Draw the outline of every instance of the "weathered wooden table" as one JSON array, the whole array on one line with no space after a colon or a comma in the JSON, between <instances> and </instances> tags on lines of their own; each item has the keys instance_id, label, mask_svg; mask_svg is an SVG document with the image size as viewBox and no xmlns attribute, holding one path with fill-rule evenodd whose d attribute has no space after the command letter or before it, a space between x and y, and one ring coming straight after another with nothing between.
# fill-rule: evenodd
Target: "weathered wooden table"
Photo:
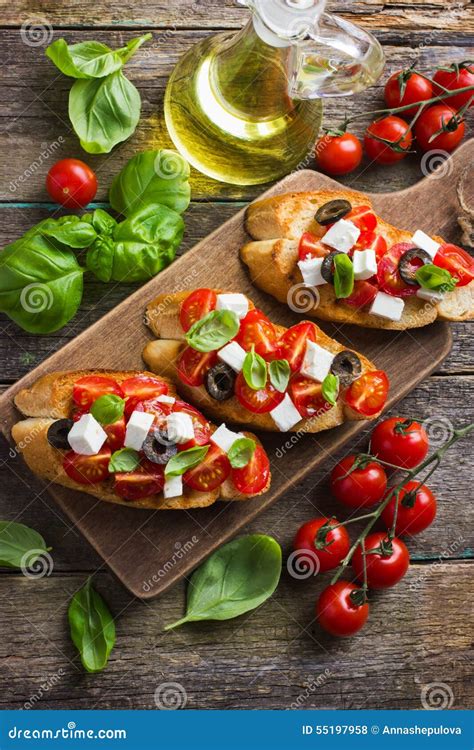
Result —
<instances>
[{"instance_id":1,"label":"weathered wooden table","mask_svg":"<svg viewBox=\"0 0 474 750\"><path fill-rule=\"evenodd\" d=\"M133 600L60 513L41 486L25 473L17 475L2 448L0 518L15 519L39 529L53 549L54 570L51 576L32 580L5 569L0 575L0 666L2 674L1 706L13 708L156 708L155 691L166 682L180 683L189 708L420 708L422 693L439 687L445 705L461 708L472 706L473 682L469 680L470 615L467 592L472 579L472 471L468 444L459 444L430 483L439 497L439 514L434 526L410 544L412 563L408 576L396 589L374 596L371 617L365 629L351 640L337 641L323 634L313 620L314 602L323 584L320 580L296 581L285 572L276 595L261 608L234 621L191 625L164 635L162 625L179 617L184 607L185 582L150 604ZM44 56L44 46L61 35L71 42L94 38L117 47L146 28L154 32L153 41L127 65L129 74L141 91L144 109L135 137L108 156L86 159L97 170L101 186L98 201L105 201L110 178L138 149L169 145L161 111L166 80L181 53L205 35L241 26L247 13L230 0L205 0L76 2L19 0L15 3L1 1L0 196L2 245L56 210L45 195L44 176L55 159L68 156L84 157L67 119L68 79L58 75ZM342 0L333 7L377 34L386 49L388 74L418 59L418 68L428 71L438 64L473 58L474 18L467 0L447 5L441 0L382 3L378 0ZM0 322L1 385L6 387L130 294L131 286L105 286L88 280L83 307L62 333L38 337L28 336L3 317ZM455 325L453 352L435 374L415 390L397 409L400 414L465 423L473 419L472 381L472 346L467 325ZM85 675L69 638L66 617L68 601L91 573L117 619L117 644L107 669L100 675ZM247 529L275 535L288 553L296 527L313 514L334 511L328 495L327 475L337 456L323 470L311 476ZM195 174L184 249L188 248L259 192L215 184ZM344 182L366 190L401 189L423 177L415 156L390 169L364 168ZM326 102L325 124L337 122L343 112L380 107L382 84L353 100Z\"/></svg>"}]
</instances>

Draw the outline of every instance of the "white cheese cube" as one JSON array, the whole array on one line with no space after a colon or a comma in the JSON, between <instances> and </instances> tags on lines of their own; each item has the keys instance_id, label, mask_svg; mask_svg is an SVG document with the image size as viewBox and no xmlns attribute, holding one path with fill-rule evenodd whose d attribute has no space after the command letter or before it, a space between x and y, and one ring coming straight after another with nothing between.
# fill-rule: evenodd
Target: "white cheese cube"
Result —
<instances>
[{"instance_id":1,"label":"white cheese cube","mask_svg":"<svg viewBox=\"0 0 474 750\"><path fill-rule=\"evenodd\" d=\"M298 266L302 274L304 283L306 286L311 287L322 285L327 283L325 279L322 277L321 270L324 258L309 258L298 262Z\"/></svg>"},{"instance_id":2,"label":"white cheese cube","mask_svg":"<svg viewBox=\"0 0 474 750\"><path fill-rule=\"evenodd\" d=\"M189 414L181 412L174 412L167 416L167 434L169 440L177 444L185 443L194 438L194 429L192 419Z\"/></svg>"},{"instance_id":3,"label":"white cheese cube","mask_svg":"<svg viewBox=\"0 0 474 750\"><path fill-rule=\"evenodd\" d=\"M247 315L249 307L248 301L245 295L238 293L225 293L223 294L218 294L216 308L218 310L229 310L235 313L240 320Z\"/></svg>"},{"instance_id":4,"label":"white cheese cube","mask_svg":"<svg viewBox=\"0 0 474 750\"><path fill-rule=\"evenodd\" d=\"M270 412L270 414L280 431L284 432L288 431L299 422L302 420L302 417L288 394L286 394L282 402Z\"/></svg>"},{"instance_id":5,"label":"white cheese cube","mask_svg":"<svg viewBox=\"0 0 474 750\"><path fill-rule=\"evenodd\" d=\"M134 411L131 415L126 428L126 433L124 442L124 446L139 451L141 449L155 418L154 414L138 411Z\"/></svg>"},{"instance_id":6,"label":"white cheese cube","mask_svg":"<svg viewBox=\"0 0 474 750\"><path fill-rule=\"evenodd\" d=\"M84 414L73 426L68 434L68 441L73 451L79 454L86 455L94 455L99 452L107 438L107 434L98 421L94 418L92 414Z\"/></svg>"},{"instance_id":7,"label":"white cheese cube","mask_svg":"<svg viewBox=\"0 0 474 750\"><path fill-rule=\"evenodd\" d=\"M417 247L423 250L429 254L433 260L440 247L440 244L434 240L421 230L417 230L412 237L411 240Z\"/></svg>"},{"instance_id":8,"label":"white cheese cube","mask_svg":"<svg viewBox=\"0 0 474 750\"><path fill-rule=\"evenodd\" d=\"M183 480L182 476L172 476L165 479L163 491L164 498L167 499L181 496L183 493Z\"/></svg>"},{"instance_id":9,"label":"white cheese cube","mask_svg":"<svg viewBox=\"0 0 474 750\"><path fill-rule=\"evenodd\" d=\"M399 321L401 318L405 304L403 299L389 295L383 292L378 292L369 311L371 314L394 321Z\"/></svg>"},{"instance_id":10,"label":"white cheese cube","mask_svg":"<svg viewBox=\"0 0 474 750\"><path fill-rule=\"evenodd\" d=\"M369 249L359 251L355 251L353 255L353 267L355 280L366 280L377 274L377 262L375 250Z\"/></svg>"},{"instance_id":11,"label":"white cheese cube","mask_svg":"<svg viewBox=\"0 0 474 750\"><path fill-rule=\"evenodd\" d=\"M220 448L223 452L228 453L228 452L237 439L241 438L243 434L233 432L226 427L224 423L217 428L217 429L211 436L210 440Z\"/></svg>"},{"instance_id":12,"label":"white cheese cube","mask_svg":"<svg viewBox=\"0 0 474 750\"><path fill-rule=\"evenodd\" d=\"M322 242L337 250L346 253L355 245L360 235L360 230L353 222L343 219L341 219L332 225L326 233L321 239Z\"/></svg>"},{"instance_id":13,"label":"white cheese cube","mask_svg":"<svg viewBox=\"0 0 474 750\"><path fill-rule=\"evenodd\" d=\"M416 296L423 300L427 301L434 304L438 304L442 301L444 297L444 293L440 291L425 288L422 287L416 291Z\"/></svg>"},{"instance_id":14,"label":"white cheese cube","mask_svg":"<svg viewBox=\"0 0 474 750\"><path fill-rule=\"evenodd\" d=\"M236 372L240 372L242 369L244 360L246 356L246 352L237 342L233 341L228 344L218 351L218 358L227 364Z\"/></svg>"},{"instance_id":15,"label":"white cheese cube","mask_svg":"<svg viewBox=\"0 0 474 750\"><path fill-rule=\"evenodd\" d=\"M307 341L304 359L301 369L301 373L307 377L316 381L323 382L324 378L329 374L332 363L335 357L335 355L311 341Z\"/></svg>"},{"instance_id":16,"label":"white cheese cube","mask_svg":"<svg viewBox=\"0 0 474 750\"><path fill-rule=\"evenodd\" d=\"M161 403L166 403L171 405L175 403L176 399L167 395L164 394L157 397L156 400L157 401Z\"/></svg>"}]
</instances>

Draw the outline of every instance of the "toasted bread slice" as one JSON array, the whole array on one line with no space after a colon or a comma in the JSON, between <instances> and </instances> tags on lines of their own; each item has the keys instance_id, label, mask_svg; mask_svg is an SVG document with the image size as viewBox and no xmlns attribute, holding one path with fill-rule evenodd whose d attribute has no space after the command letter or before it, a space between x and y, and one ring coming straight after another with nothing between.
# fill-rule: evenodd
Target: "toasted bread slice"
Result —
<instances>
[{"instance_id":1,"label":"toasted bread slice","mask_svg":"<svg viewBox=\"0 0 474 750\"><path fill-rule=\"evenodd\" d=\"M189 509L209 506L219 499L228 500L249 500L249 496L239 492L229 478L218 489L208 492L199 492L186 487L183 496L165 499L162 493L134 501L127 501L116 494L113 488L114 482L113 478L94 485L82 485L77 483L66 474L63 468L63 458L66 451L58 450L51 446L47 439L48 429L55 420L69 417L73 407L72 396L73 385L78 379L87 375L106 375L114 378L119 384L128 378L141 374L153 375L149 372L142 373L138 371L120 372L108 370L84 371L50 373L40 378L29 388L19 391L15 398L15 405L28 418L18 422L12 428L12 437L18 450L31 470L45 481L59 484L65 487L90 494L104 501L124 505L128 507L165 510L170 509ZM168 381L170 395L176 395L173 385ZM270 479L261 494L268 490ZM249 436L259 442L253 434Z\"/></svg>"},{"instance_id":2,"label":"toasted bread slice","mask_svg":"<svg viewBox=\"0 0 474 750\"><path fill-rule=\"evenodd\" d=\"M314 192L291 193L258 201L249 206L246 216L246 229L254 241L246 244L241 250L241 258L248 267L253 283L282 302L312 317L335 322L345 322L373 328L400 330L424 326L439 318L452 321L468 320L474 318L474 282L447 293L438 305L413 296L405 298L405 307L400 321L390 321L353 308L336 299L333 286L329 284L320 285L313 296L305 292L302 276L297 264L299 239L304 232L310 232L320 238L325 230L313 219L319 207L330 200L345 199L354 204L371 205L370 199L365 195L349 191L320 191ZM385 239L388 245L411 241L412 233L398 229L378 217L378 231ZM443 237L433 237L437 242L444 243Z\"/></svg>"},{"instance_id":3,"label":"toasted bread slice","mask_svg":"<svg viewBox=\"0 0 474 750\"><path fill-rule=\"evenodd\" d=\"M244 409L235 396L220 402L211 397L204 386L192 387L182 382L177 371L177 361L181 352L186 346L185 335L179 320L180 305L189 294L189 291L168 295L160 295L147 306L145 320L158 339L147 344L143 352L143 358L147 366L154 372L172 380L185 399L195 404L207 415L214 419L254 429L269 431L278 431L275 423L269 413L254 414ZM314 433L335 427L348 420L356 420L365 419L339 401L330 410L311 418L303 419L293 427L292 432L305 432ZM348 349L317 328L317 343L335 354ZM375 365L356 351L361 361L363 372L376 369ZM281 326L274 326L282 335L287 329ZM249 307L254 306L249 299Z\"/></svg>"}]
</instances>

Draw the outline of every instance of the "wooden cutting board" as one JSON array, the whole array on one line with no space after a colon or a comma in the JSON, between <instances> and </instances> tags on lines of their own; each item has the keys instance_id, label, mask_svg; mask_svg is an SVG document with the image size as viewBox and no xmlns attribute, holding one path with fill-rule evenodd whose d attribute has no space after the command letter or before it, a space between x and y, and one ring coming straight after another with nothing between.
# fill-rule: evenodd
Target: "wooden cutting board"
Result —
<instances>
[{"instance_id":1,"label":"wooden cutting board","mask_svg":"<svg viewBox=\"0 0 474 750\"><path fill-rule=\"evenodd\" d=\"M271 491L264 496L247 502L223 503L195 511L142 511L107 504L81 493L50 485L48 491L129 590L139 598L151 598L161 593L194 568L215 549L233 536L245 525L277 500L290 487L329 458L365 426L364 422L354 422L325 433L301 437L293 443L290 434L263 434L262 439L272 461L273 479ZM288 326L298 322L298 316L252 286L238 255L239 248L248 239L244 229L244 211L241 211L173 264L9 389L0 400L0 428L9 441L11 425L20 417L13 405L13 397L19 389L29 385L44 373L62 369L96 368L139 369L143 367L141 352L151 334L142 322L145 304L157 294L202 286L224 288L248 294L275 322ZM388 408L404 396L435 369L448 353L451 345L449 326L442 322L406 332L377 331L345 325L337 328L323 324L326 331L373 360L389 374L391 385ZM474 158L474 143L471 139L439 170L409 189L395 193L371 195L375 208L387 220L408 230L424 229L453 241L457 240L455 186L462 168ZM306 170L293 173L269 190L265 195L272 195L294 190L336 189L340 187L335 181L316 172ZM16 457L16 471L29 471ZM266 532L263 518L260 531Z\"/></svg>"}]
</instances>

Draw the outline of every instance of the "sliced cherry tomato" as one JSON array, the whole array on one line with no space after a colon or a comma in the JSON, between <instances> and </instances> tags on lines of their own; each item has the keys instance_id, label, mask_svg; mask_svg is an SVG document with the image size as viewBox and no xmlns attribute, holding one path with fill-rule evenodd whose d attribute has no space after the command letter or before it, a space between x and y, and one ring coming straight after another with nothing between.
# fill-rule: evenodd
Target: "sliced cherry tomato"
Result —
<instances>
[{"instance_id":1,"label":"sliced cherry tomato","mask_svg":"<svg viewBox=\"0 0 474 750\"><path fill-rule=\"evenodd\" d=\"M211 433L209 421L196 409L190 405L182 401L177 400L172 407L172 412L181 412L189 415L192 419L194 432L194 438L191 440L178 446L178 450L186 450L192 447L206 445L209 441Z\"/></svg>"},{"instance_id":2,"label":"sliced cherry tomato","mask_svg":"<svg viewBox=\"0 0 474 750\"><path fill-rule=\"evenodd\" d=\"M299 260L304 260L308 258L316 258L323 257L330 252L321 243L320 239L314 235L308 232L304 232L300 239L298 249Z\"/></svg>"},{"instance_id":3,"label":"sliced cherry tomato","mask_svg":"<svg viewBox=\"0 0 474 750\"><path fill-rule=\"evenodd\" d=\"M112 378L104 376L86 376L74 382L73 391L73 402L84 411L88 411L96 399L107 394L111 394L123 397L123 393L120 387Z\"/></svg>"},{"instance_id":4,"label":"sliced cherry tomato","mask_svg":"<svg viewBox=\"0 0 474 750\"><path fill-rule=\"evenodd\" d=\"M378 264L377 277L381 290L392 296L405 297L416 294L418 286L406 284L400 275L399 270L399 263L402 256L408 251L416 247L411 243L404 242L393 245L380 260ZM417 262L416 267L420 266Z\"/></svg>"},{"instance_id":5,"label":"sliced cherry tomato","mask_svg":"<svg viewBox=\"0 0 474 750\"><path fill-rule=\"evenodd\" d=\"M389 542L386 530L368 535L365 540L365 555L367 571L367 581L369 588L381 589L393 586L401 580L408 570L410 558L409 553L404 542L396 537ZM363 555L360 545L354 553L352 560L352 567L357 578L362 582L364 577L363 566ZM378 549L387 551L372 552Z\"/></svg>"},{"instance_id":6,"label":"sliced cherry tomato","mask_svg":"<svg viewBox=\"0 0 474 750\"><path fill-rule=\"evenodd\" d=\"M387 107L391 109L430 99L433 95L433 90L432 83L426 78L416 73L409 70L395 72L389 79L385 85L384 96ZM403 111L403 117L412 117L418 110L418 106Z\"/></svg>"},{"instance_id":7,"label":"sliced cherry tomato","mask_svg":"<svg viewBox=\"0 0 474 750\"><path fill-rule=\"evenodd\" d=\"M357 226L362 232L367 231L373 231L378 224L376 215L371 207L366 205L354 207L349 214L344 217L347 220L349 220Z\"/></svg>"},{"instance_id":8,"label":"sliced cherry tomato","mask_svg":"<svg viewBox=\"0 0 474 750\"><path fill-rule=\"evenodd\" d=\"M318 169L328 174L337 176L346 174L351 172L359 166L363 156L362 145L359 139L354 135L350 133L345 133L339 136L335 136L327 134L322 137L318 142L315 149L315 158L317 163Z\"/></svg>"},{"instance_id":9,"label":"sliced cherry tomato","mask_svg":"<svg viewBox=\"0 0 474 750\"><path fill-rule=\"evenodd\" d=\"M360 589L352 583L345 581L338 581L322 590L316 605L316 615L321 627L333 636L348 636L352 635L361 629L367 620L369 613L369 606L367 602L360 604L355 603L351 595L356 591L360 596Z\"/></svg>"},{"instance_id":10,"label":"sliced cherry tomato","mask_svg":"<svg viewBox=\"0 0 474 750\"><path fill-rule=\"evenodd\" d=\"M268 381L264 388L257 390L252 389L246 382L242 372L240 372L236 379L235 390L235 395L244 408L253 413L261 414L269 412L277 406L284 398L285 394L278 391Z\"/></svg>"},{"instance_id":11,"label":"sliced cherry tomato","mask_svg":"<svg viewBox=\"0 0 474 750\"><path fill-rule=\"evenodd\" d=\"M202 353L190 347L186 347L181 353L177 362L177 368L180 379L187 384L195 387L203 385L205 376L207 372L217 361L217 352L213 351L208 353Z\"/></svg>"},{"instance_id":12,"label":"sliced cherry tomato","mask_svg":"<svg viewBox=\"0 0 474 750\"><path fill-rule=\"evenodd\" d=\"M398 536L402 535L413 536L423 531L431 525L436 517L437 505L436 498L427 486L413 480L406 483L399 492L397 516L395 532ZM396 500L394 495L382 513L382 519L388 530L392 529L395 514Z\"/></svg>"},{"instance_id":13,"label":"sliced cherry tomato","mask_svg":"<svg viewBox=\"0 0 474 750\"><path fill-rule=\"evenodd\" d=\"M78 454L73 451L68 452L63 459L63 469L68 476L79 484L86 485L100 483L110 476L108 469L109 462L111 457L111 451L109 447L104 447L100 452L94 455L90 456Z\"/></svg>"},{"instance_id":14,"label":"sliced cherry tomato","mask_svg":"<svg viewBox=\"0 0 474 750\"><path fill-rule=\"evenodd\" d=\"M368 281L358 280L354 282L354 288L352 294L348 297L341 300L345 303L356 308L361 308L372 303L378 291L378 287Z\"/></svg>"},{"instance_id":15,"label":"sliced cherry tomato","mask_svg":"<svg viewBox=\"0 0 474 750\"><path fill-rule=\"evenodd\" d=\"M354 381L345 393L345 402L351 409L364 416L373 416L383 409L387 398L389 387L389 381L385 372L380 370L367 372Z\"/></svg>"},{"instance_id":16,"label":"sliced cherry tomato","mask_svg":"<svg viewBox=\"0 0 474 750\"><path fill-rule=\"evenodd\" d=\"M330 485L332 495L347 507L356 508L369 507L382 500L385 494L387 486L387 477L384 468L376 462L354 454L342 459L332 470Z\"/></svg>"},{"instance_id":17,"label":"sliced cherry tomato","mask_svg":"<svg viewBox=\"0 0 474 750\"><path fill-rule=\"evenodd\" d=\"M418 421L397 417L391 417L379 423L373 431L371 438L371 453L376 456L382 461L404 468L413 468L421 463L427 455L429 444L428 437L422 425Z\"/></svg>"},{"instance_id":18,"label":"sliced cherry tomato","mask_svg":"<svg viewBox=\"0 0 474 750\"><path fill-rule=\"evenodd\" d=\"M385 238L371 230L366 230L361 233L355 246L349 253L351 257L356 250L366 250L370 249L374 251L378 262L387 251L387 244Z\"/></svg>"},{"instance_id":19,"label":"sliced cherry tomato","mask_svg":"<svg viewBox=\"0 0 474 750\"><path fill-rule=\"evenodd\" d=\"M451 91L455 91L459 89L474 85L474 64L467 62L459 64L453 63L448 70L438 69L433 77L436 85L434 87L435 94L440 95L444 93L444 89ZM474 91L470 90L453 96L446 97L445 101L452 108L459 110L471 100L470 108L474 105L474 100L471 99Z\"/></svg>"},{"instance_id":20,"label":"sliced cherry tomato","mask_svg":"<svg viewBox=\"0 0 474 750\"><path fill-rule=\"evenodd\" d=\"M139 466L132 472L120 473L115 473L115 478L114 491L122 498L131 501L137 500L157 494L161 492L164 486L165 481L164 472L164 467L151 462L146 459L142 459Z\"/></svg>"},{"instance_id":21,"label":"sliced cherry tomato","mask_svg":"<svg viewBox=\"0 0 474 750\"><path fill-rule=\"evenodd\" d=\"M397 162L404 158L409 151L412 144L412 134L408 124L401 118L393 115L389 115L373 122L367 129L364 141L365 150L369 158L377 163L389 165ZM396 150L392 147L396 144L397 149L403 150Z\"/></svg>"},{"instance_id":22,"label":"sliced cherry tomato","mask_svg":"<svg viewBox=\"0 0 474 750\"><path fill-rule=\"evenodd\" d=\"M103 428L107 434L107 444L110 448L112 452L118 450L124 446L126 431L126 421L124 416L120 418L120 419L113 423L108 425L104 425Z\"/></svg>"},{"instance_id":23,"label":"sliced cherry tomato","mask_svg":"<svg viewBox=\"0 0 474 750\"><path fill-rule=\"evenodd\" d=\"M167 416L172 413L175 404L163 403L156 398L154 399L150 399L142 402L138 402L134 408L138 411L143 411L155 415L155 426L162 426L165 424Z\"/></svg>"},{"instance_id":24,"label":"sliced cherry tomato","mask_svg":"<svg viewBox=\"0 0 474 750\"><path fill-rule=\"evenodd\" d=\"M46 178L46 188L52 199L65 206L76 209L84 207L93 200L96 194L98 185L96 176L92 169L81 160L70 158L57 161L49 171Z\"/></svg>"},{"instance_id":25,"label":"sliced cherry tomato","mask_svg":"<svg viewBox=\"0 0 474 750\"><path fill-rule=\"evenodd\" d=\"M456 111L446 104L437 104L425 110L420 116L415 124L414 129L417 145L425 152L436 150L443 150L449 152L453 151L457 147L464 137L465 133L465 123L460 116L457 115Z\"/></svg>"},{"instance_id":26,"label":"sliced cherry tomato","mask_svg":"<svg viewBox=\"0 0 474 750\"><path fill-rule=\"evenodd\" d=\"M180 310L180 322L183 329L186 333L190 329L193 324L212 311L216 308L217 300L217 296L213 289L202 288L194 291L182 302Z\"/></svg>"},{"instance_id":27,"label":"sliced cherry tomato","mask_svg":"<svg viewBox=\"0 0 474 750\"><path fill-rule=\"evenodd\" d=\"M141 375L127 379L122 382L121 386L125 399L126 397L125 415L129 417L135 409L138 402L154 398L160 395L166 395L169 391L168 385L163 380L149 376Z\"/></svg>"},{"instance_id":28,"label":"sliced cherry tomato","mask_svg":"<svg viewBox=\"0 0 474 750\"><path fill-rule=\"evenodd\" d=\"M293 546L295 552L301 551L302 553L299 563L299 567L307 565L310 570L316 562L317 569L313 573L322 573L337 567L350 550L350 539L345 526L337 526L338 522L336 518L320 517L304 523L299 529L294 539ZM324 525L329 525L330 529L319 541L318 533ZM303 553L311 553L309 557Z\"/></svg>"},{"instance_id":29,"label":"sliced cherry tomato","mask_svg":"<svg viewBox=\"0 0 474 750\"><path fill-rule=\"evenodd\" d=\"M230 474L231 466L226 454L215 445L212 444L204 460L195 467L189 470L184 474L183 479L186 485L195 490L203 492L208 492L214 490L222 484Z\"/></svg>"},{"instance_id":30,"label":"sliced cherry tomato","mask_svg":"<svg viewBox=\"0 0 474 750\"><path fill-rule=\"evenodd\" d=\"M251 461L244 468L232 469L232 479L237 490L242 493L248 495L256 495L263 491L267 486L270 474L270 465L268 456L262 446L257 445Z\"/></svg>"},{"instance_id":31,"label":"sliced cherry tomato","mask_svg":"<svg viewBox=\"0 0 474 750\"><path fill-rule=\"evenodd\" d=\"M327 402L322 393L322 384L301 375L297 375L290 380L290 387L291 397L297 409L302 417L309 418L319 416L323 414L332 408L331 404Z\"/></svg>"},{"instance_id":32,"label":"sliced cherry tomato","mask_svg":"<svg viewBox=\"0 0 474 750\"><path fill-rule=\"evenodd\" d=\"M458 279L457 286L462 287L474 280L474 260L468 252L454 244L442 244L435 256L433 263L438 266L447 270Z\"/></svg>"},{"instance_id":33,"label":"sliced cherry tomato","mask_svg":"<svg viewBox=\"0 0 474 750\"><path fill-rule=\"evenodd\" d=\"M247 351L250 351L253 345L257 353L264 357L275 353L277 349L277 332L271 321L258 309L251 309L241 321L239 332L236 337L236 341Z\"/></svg>"},{"instance_id":34,"label":"sliced cherry tomato","mask_svg":"<svg viewBox=\"0 0 474 750\"><path fill-rule=\"evenodd\" d=\"M316 328L314 324L310 322L302 322L293 326L286 331L280 339L278 343L279 357L288 361L291 369L294 372L298 371L302 365L308 340L316 342Z\"/></svg>"}]
</instances>

